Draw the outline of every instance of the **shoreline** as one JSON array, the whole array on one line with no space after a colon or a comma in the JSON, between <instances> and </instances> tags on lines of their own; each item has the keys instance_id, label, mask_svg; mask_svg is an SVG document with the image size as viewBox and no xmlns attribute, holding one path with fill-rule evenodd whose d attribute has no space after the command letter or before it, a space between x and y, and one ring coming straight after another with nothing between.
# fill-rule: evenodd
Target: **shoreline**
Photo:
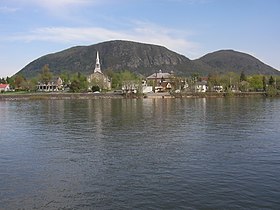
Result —
<instances>
[{"instance_id":1,"label":"shoreline","mask_svg":"<svg viewBox=\"0 0 280 210\"><path fill-rule=\"evenodd\" d=\"M238 93L179 93L175 94L165 93L156 93L148 94L144 96L137 97L135 96L131 96L127 97L123 95L110 93L102 93L98 94L90 93L21 93L17 94L15 93L9 94L10 93L0 94L0 101L6 101L39 100L63 100L86 99L123 99L140 98L144 98L153 99L160 98L164 99L171 98L213 98L236 97L267 97L264 92L242 92Z\"/></svg>"},{"instance_id":2,"label":"shoreline","mask_svg":"<svg viewBox=\"0 0 280 210\"><path fill-rule=\"evenodd\" d=\"M10 101L29 100L65 100L84 99L91 99L110 98L123 98L123 96L122 95L110 94L103 94L83 93L25 93L17 94L15 93L11 94L5 93L7 94L0 94L0 101Z\"/></svg>"}]
</instances>

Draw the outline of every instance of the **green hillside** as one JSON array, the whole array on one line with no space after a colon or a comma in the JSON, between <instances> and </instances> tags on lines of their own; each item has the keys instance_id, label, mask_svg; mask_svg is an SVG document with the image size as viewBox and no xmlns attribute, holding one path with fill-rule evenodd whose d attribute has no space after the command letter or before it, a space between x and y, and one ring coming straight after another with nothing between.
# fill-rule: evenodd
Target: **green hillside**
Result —
<instances>
[{"instance_id":1,"label":"green hillside","mask_svg":"<svg viewBox=\"0 0 280 210\"><path fill-rule=\"evenodd\" d=\"M194 73L198 73L201 75L207 75L212 72L234 72L239 73L243 71L247 74L255 74L280 75L280 72L273 68L263 63L257 59L249 55L231 50L224 50L208 54L197 60L191 60L186 57L161 46L127 41L110 41L88 46L78 46L55 53L43 56L35 60L30 63L16 74L21 74L27 78L31 78L36 76L40 73L43 66L48 64L50 69L53 74L58 75L62 73L74 73L79 72L86 75L90 74L94 70L96 55L96 51L99 51L101 66L103 71L110 70L114 71L129 70L146 76L160 70L167 72L174 71L175 74L180 75L190 75Z\"/></svg>"}]
</instances>

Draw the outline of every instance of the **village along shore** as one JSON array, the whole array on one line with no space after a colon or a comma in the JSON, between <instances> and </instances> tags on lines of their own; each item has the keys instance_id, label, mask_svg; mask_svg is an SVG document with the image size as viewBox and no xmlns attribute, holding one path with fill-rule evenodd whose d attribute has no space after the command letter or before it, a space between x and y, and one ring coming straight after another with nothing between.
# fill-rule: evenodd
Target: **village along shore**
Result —
<instances>
[{"instance_id":1,"label":"village along shore","mask_svg":"<svg viewBox=\"0 0 280 210\"><path fill-rule=\"evenodd\" d=\"M193 75L189 78L180 78L175 76L173 70L169 73L161 70L152 74L144 79L131 72L127 71L119 72L111 75L110 77L102 72L98 50L96 53L96 63L93 72L87 77L79 73L66 83L67 79L63 79L59 76L54 80L51 72L47 63L42 69L42 73L39 75L40 81L38 81L36 87L34 81L33 88L29 87L25 89L19 84L14 84L14 88L10 89L8 79L4 80L0 92L0 100L49 100L60 99L64 100L71 99L91 99L114 98L202 98L217 97L215 98L228 97L270 97L279 96L277 84L277 78L272 76L270 78L260 75L256 75L248 80L243 71L240 75L235 74L221 75L210 75L207 77L200 77L197 75ZM27 84L26 80L19 75L14 78L14 83L21 81ZM114 87L112 81L115 81Z\"/></svg>"}]
</instances>

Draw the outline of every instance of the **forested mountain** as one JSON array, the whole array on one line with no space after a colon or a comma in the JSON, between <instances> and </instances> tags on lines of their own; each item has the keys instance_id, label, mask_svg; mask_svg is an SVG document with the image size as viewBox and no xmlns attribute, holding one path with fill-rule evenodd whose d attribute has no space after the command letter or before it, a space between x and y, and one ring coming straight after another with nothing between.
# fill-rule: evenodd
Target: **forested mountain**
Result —
<instances>
[{"instance_id":1,"label":"forested mountain","mask_svg":"<svg viewBox=\"0 0 280 210\"><path fill-rule=\"evenodd\" d=\"M265 64L256 58L248 54L243 53L231 50L221 50L216 52L210 53L206 55L199 59L198 60L198 61L210 66L214 71L221 72L242 72L242 71L249 75L251 74L278 75L279 75L280 72Z\"/></svg>"},{"instance_id":2,"label":"forested mountain","mask_svg":"<svg viewBox=\"0 0 280 210\"><path fill-rule=\"evenodd\" d=\"M246 74L255 74L280 75L280 72L249 55L231 50L223 50L208 54L199 59L191 60L186 57L161 46L127 41L110 41L88 46L78 46L55 53L43 56L35 60L22 69L16 74L21 74L27 78L31 78L37 76L41 71L43 66L48 64L51 71L54 75L58 75L62 73L74 73L79 72L88 76L93 71L95 64L96 52L99 51L101 65L102 71L106 71L110 70L115 71L129 70L142 75L146 76L160 70L167 72L173 71L178 75L190 75L194 73L198 73L205 76L212 72L234 72L239 73L243 71Z\"/></svg>"}]
</instances>

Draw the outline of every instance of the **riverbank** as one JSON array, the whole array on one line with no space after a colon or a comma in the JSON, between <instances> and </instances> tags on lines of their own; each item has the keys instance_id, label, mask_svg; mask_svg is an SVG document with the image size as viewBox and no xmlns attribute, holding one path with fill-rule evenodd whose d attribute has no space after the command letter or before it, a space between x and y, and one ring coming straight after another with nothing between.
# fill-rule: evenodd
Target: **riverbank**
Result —
<instances>
[{"instance_id":1,"label":"riverbank","mask_svg":"<svg viewBox=\"0 0 280 210\"><path fill-rule=\"evenodd\" d=\"M14 93L6 93L4 94L0 94L0 101L26 100L57 100L80 99L99 99L110 98L114 99L131 98L143 98L141 97L127 97L123 95L119 94L111 93L96 93L98 94L92 93L18 93L20 94ZM200 98L211 98L234 97L266 97L266 94L263 92L250 92L228 93L216 93L179 93L175 94L165 93L150 93L144 96L144 98Z\"/></svg>"},{"instance_id":2,"label":"riverbank","mask_svg":"<svg viewBox=\"0 0 280 210\"><path fill-rule=\"evenodd\" d=\"M4 101L23 100L59 100L78 99L90 99L109 98L123 98L123 96L122 95L107 93L102 94L102 93L95 94L93 93L23 93L19 94L13 93L11 94L7 93L5 94L0 94L0 101Z\"/></svg>"},{"instance_id":3,"label":"riverbank","mask_svg":"<svg viewBox=\"0 0 280 210\"><path fill-rule=\"evenodd\" d=\"M174 97L179 98L211 98L232 97L267 97L265 92L229 92L231 93L226 92L222 93L212 92L208 92L204 93L182 93L174 94Z\"/></svg>"}]
</instances>

